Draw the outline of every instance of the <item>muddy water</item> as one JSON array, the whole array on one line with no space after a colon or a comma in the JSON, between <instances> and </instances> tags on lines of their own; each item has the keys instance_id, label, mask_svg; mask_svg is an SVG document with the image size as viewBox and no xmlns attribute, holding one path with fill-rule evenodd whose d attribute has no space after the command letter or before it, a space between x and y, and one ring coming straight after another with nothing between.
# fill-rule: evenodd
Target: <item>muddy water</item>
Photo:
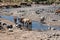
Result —
<instances>
[{"instance_id":1,"label":"muddy water","mask_svg":"<svg viewBox=\"0 0 60 40\"><path fill-rule=\"evenodd\" d=\"M48 27L50 26L44 25L42 23L34 21L32 21L32 30L48 30ZM15 17L11 16L0 16L3 18L7 19L11 21L13 21L13 18ZM55 26L51 27L54 28L58 30L60 30L60 27L56 27Z\"/></svg>"}]
</instances>

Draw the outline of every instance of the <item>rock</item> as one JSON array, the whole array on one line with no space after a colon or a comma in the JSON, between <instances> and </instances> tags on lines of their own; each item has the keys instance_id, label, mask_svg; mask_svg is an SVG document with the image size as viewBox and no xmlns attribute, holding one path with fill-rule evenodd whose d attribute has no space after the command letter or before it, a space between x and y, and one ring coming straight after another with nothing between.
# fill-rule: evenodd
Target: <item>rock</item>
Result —
<instances>
[{"instance_id":1,"label":"rock","mask_svg":"<svg viewBox=\"0 0 60 40\"><path fill-rule=\"evenodd\" d=\"M13 32L13 29L9 28L8 32L9 30L9 32Z\"/></svg>"},{"instance_id":2,"label":"rock","mask_svg":"<svg viewBox=\"0 0 60 40\"><path fill-rule=\"evenodd\" d=\"M60 34L53 34L53 36L60 36Z\"/></svg>"}]
</instances>

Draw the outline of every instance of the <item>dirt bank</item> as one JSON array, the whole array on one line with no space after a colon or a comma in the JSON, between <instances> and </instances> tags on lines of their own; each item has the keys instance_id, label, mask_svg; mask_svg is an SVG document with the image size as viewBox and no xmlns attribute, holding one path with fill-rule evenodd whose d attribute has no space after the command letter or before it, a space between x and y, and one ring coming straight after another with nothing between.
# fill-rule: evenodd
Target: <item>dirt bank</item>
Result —
<instances>
[{"instance_id":1,"label":"dirt bank","mask_svg":"<svg viewBox=\"0 0 60 40\"><path fill-rule=\"evenodd\" d=\"M3 24L4 23L11 25L15 25L15 23L3 18L0 18L0 20Z\"/></svg>"},{"instance_id":2,"label":"dirt bank","mask_svg":"<svg viewBox=\"0 0 60 40\"><path fill-rule=\"evenodd\" d=\"M47 31L41 32L29 31L16 30L13 32L0 33L0 40L60 40L60 31L54 30L56 31L51 30L53 31Z\"/></svg>"}]
</instances>

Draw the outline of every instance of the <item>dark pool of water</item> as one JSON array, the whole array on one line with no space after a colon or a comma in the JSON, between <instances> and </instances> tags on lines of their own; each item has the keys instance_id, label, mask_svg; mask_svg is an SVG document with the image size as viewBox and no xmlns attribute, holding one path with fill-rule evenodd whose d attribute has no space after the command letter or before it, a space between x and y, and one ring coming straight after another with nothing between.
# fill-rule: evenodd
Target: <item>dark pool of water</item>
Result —
<instances>
[{"instance_id":1,"label":"dark pool of water","mask_svg":"<svg viewBox=\"0 0 60 40\"><path fill-rule=\"evenodd\" d=\"M32 21L32 29L35 30L47 30L49 26L45 25L42 24L42 23L34 21ZM3 18L7 19L11 21L13 21L13 18L15 17L11 16L0 16ZM58 30L60 30L60 27L56 27L54 26L52 27Z\"/></svg>"}]
</instances>

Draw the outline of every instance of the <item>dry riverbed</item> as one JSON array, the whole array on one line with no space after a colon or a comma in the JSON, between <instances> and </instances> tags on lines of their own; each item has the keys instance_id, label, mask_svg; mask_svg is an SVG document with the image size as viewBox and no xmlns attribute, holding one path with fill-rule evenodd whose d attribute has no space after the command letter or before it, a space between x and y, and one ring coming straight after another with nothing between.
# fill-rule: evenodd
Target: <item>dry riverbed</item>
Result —
<instances>
[{"instance_id":1,"label":"dry riverbed","mask_svg":"<svg viewBox=\"0 0 60 40\"><path fill-rule=\"evenodd\" d=\"M47 30L47 31L40 31L39 33L38 31L24 31L24 30L14 29L13 32L9 32L7 31L5 32L4 30L3 32L0 32L0 40L60 40L60 31L59 30ZM4 9L0 10L0 15L4 16L3 15L7 15L7 16L17 16L17 17L24 17L24 18L28 18L34 21L37 21L40 22L40 17L44 16L45 17L45 21L44 22L46 22L46 24L51 26L60 26L60 16L59 15L55 15L55 13L51 13L51 12L45 12L45 11L39 14L36 14L35 11L33 11L34 9L37 10L37 9L34 8L34 7L30 8L28 7L28 8L16 8L16 9L11 9L10 10L8 9L8 12L7 9L4 10ZM14 25L14 23L4 19L2 19L0 18L0 21L8 23L8 24L11 24ZM24 10L28 12L20 12L20 10ZM42 8L45 8L46 7L47 8L47 6L46 6L45 7L43 6ZM52 21L52 20L56 20L56 21ZM41 8L41 7L40 8ZM39 9L39 8L38 8ZM19 11L19 12L18 12ZM25 14L26 13L26 14Z\"/></svg>"},{"instance_id":2,"label":"dry riverbed","mask_svg":"<svg viewBox=\"0 0 60 40\"><path fill-rule=\"evenodd\" d=\"M52 30L48 31L39 32L33 31L27 31L19 30L15 30L12 32L4 32L0 33L0 40L60 40L60 31L55 30L54 32L54 30L50 31Z\"/></svg>"},{"instance_id":3,"label":"dry riverbed","mask_svg":"<svg viewBox=\"0 0 60 40\"><path fill-rule=\"evenodd\" d=\"M45 19L45 23L48 25L55 26L60 26L60 16L59 15L55 15L55 12L53 12L54 11L54 7L53 6L49 6L45 5L47 6L42 6L30 7L22 8L18 8L6 9L0 9L0 15L1 15L14 16L27 18L31 19L31 20L40 22L41 17L43 17L44 16L46 20ZM45 10L39 13L41 14L36 14L35 10L36 12L36 10L40 10L43 9ZM51 21L53 20L58 20L56 21ZM51 12L52 10L52 13Z\"/></svg>"}]
</instances>

